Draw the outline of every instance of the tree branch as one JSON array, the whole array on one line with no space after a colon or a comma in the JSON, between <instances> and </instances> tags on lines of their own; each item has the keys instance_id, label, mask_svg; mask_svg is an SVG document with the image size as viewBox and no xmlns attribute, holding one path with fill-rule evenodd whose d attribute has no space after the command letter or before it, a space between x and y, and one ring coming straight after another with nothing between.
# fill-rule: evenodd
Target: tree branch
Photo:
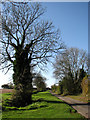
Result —
<instances>
[{"instance_id":1,"label":"tree branch","mask_svg":"<svg viewBox=\"0 0 90 120\"><path fill-rule=\"evenodd\" d=\"M9 53L8 52L8 45L6 48L6 52L8 56L8 60L9 59L12 64L13 62L13 60L11 58Z\"/></svg>"}]
</instances>

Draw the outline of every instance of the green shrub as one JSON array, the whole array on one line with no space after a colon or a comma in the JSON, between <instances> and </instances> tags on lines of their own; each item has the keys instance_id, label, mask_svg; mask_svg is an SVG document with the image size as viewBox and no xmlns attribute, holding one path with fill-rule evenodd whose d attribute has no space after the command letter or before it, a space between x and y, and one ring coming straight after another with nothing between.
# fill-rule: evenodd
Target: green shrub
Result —
<instances>
[{"instance_id":1,"label":"green shrub","mask_svg":"<svg viewBox=\"0 0 90 120\"><path fill-rule=\"evenodd\" d=\"M60 84L56 86L55 84L51 86L52 92L56 93L57 94L62 94L63 92L63 86L61 82Z\"/></svg>"},{"instance_id":2,"label":"green shrub","mask_svg":"<svg viewBox=\"0 0 90 120\"><path fill-rule=\"evenodd\" d=\"M90 84L88 80L88 78L89 77L85 76L82 81L81 85L82 87L82 93L84 96L88 95L89 90L88 89L88 88Z\"/></svg>"},{"instance_id":3,"label":"green shrub","mask_svg":"<svg viewBox=\"0 0 90 120\"><path fill-rule=\"evenodd\" d=\"M55 84L51 86L52 92L56 92L57 88L57 86Z\"/></svg>"},{"instance_id":4,"label":"green shrub","mask_svg":"<svg viewBox=\"0 0 90 120\"><path fill-rule=\"evenodd\" d=\"M56 92L57 94L61 94L60 88L59 84L56 88Z\"/></svg>"}]
</instances>

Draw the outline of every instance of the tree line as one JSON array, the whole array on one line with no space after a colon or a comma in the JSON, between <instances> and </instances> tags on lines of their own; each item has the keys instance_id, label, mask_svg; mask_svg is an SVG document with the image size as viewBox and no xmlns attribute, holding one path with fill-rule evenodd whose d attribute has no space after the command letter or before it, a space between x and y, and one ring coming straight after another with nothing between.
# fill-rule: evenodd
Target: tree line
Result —
<instances>
[{"instance_id":1,"label":"tree line","mask_svg":"<svg viewBox=\"0 0 90 120\"><path fill-rule=\"evenodd\" d=\"M53 84L52 89L55 93L56 90L59 94L77 94L82 93L82 86L81 86L83 78L88 75L88 57L86 51L78 49L79 48L69 48L65 50L59 55L57 55L54 65L53 64L54 70L54 76L57 77L55 78L59 80L58 86L54 85Z\"/></svg>"}]
</instances>

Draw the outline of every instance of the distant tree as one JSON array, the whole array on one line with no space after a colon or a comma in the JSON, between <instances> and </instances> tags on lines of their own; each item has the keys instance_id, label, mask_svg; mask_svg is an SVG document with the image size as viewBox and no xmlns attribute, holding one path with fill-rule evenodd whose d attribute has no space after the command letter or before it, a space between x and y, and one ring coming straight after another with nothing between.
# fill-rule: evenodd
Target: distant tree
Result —
<instances>
[{"instance_id":1,"label":"distant tree","mask_svg":"<svg viewBox=\"0 0 90 120\"><path fill-rule=\"evenodd\" d=\"M4 89L9 89L9 85L7 84L3 84L1 87Z\"/></svg>"},{"instance_id":2,"label":"distant tree","mask_svg":"<svg viewBox=\"0 0 90 120\"><path fill-rule=\"evenodd\" d=\"M38 91L46 90L46 82L45 84L46 79L47 78L43 77L39 72L35 77L33 81L33 85L36 86Z\"/></svg>"},{"instance_id":3,"label":"distant tree","mask_svg":"<svg viewBox=\"0 0 90 120\"><path fill-rule=\"evenodd\" d=\"M55 84L51 86L52 91L55 92L56 92L57 88L57 86Z\"/></svg>"},{"instance_id":4,"label":"distant tree","mask_svg":"<svg viewBox=\"0 0 90 120\"><path fill-rule=\"evenodd\" d=\"M14 85L11 81L10 83L8 83L10 89L14 89Z\"/></svg>"},{"instance_id":5,"label":"distant tree","mask_svg":"<svg viewBox=\"0 0 90 120\"><path fill-rule=\"evenodd\" d=\"M13 97L13 99L16 107L17 106L24 106L28 104L32 103L32 99L31 94L32 96L32 70L31 72L32 67L34 67L38 65L39 67L43 64L46 64L50 57L55 56L55 54L61 49L63 49L63 44L62 44L60 35L59 30L55 29L55 28L52 23L53 22L46 21L41 19L41 17L44 13L45 11L39 3L23 2L3 2L2 5L2 29L3 39L0 39L0 43L2 46L2 52L0 53L1 57L1 69L6 69L7 71L5 72L8 72L13 66L13 81L15 85L15 91L16 91Z\"/></svg>"},{"instance_id":6,"label":"distant tree","mask_svg":"<svg viewBox=\"0 0 90 120\"><path fill-rule=\"evenodd\" d=\"M15 86L11 83L6 83L8 84L3 84L1 87L4 89L13 89L14 87Z\"/></svg>"},{"instance_id":7,"label":"distant tree","mask_svg":"<svg viewBox=\"0 0 90 120\"><path fill-rule=\"evenodd\" d=\"M52 92L53 92L60 95L61 93L61 86L59 85L55 85L55 84L51 86L51 88Z\"/></svg>"}]
</instances>

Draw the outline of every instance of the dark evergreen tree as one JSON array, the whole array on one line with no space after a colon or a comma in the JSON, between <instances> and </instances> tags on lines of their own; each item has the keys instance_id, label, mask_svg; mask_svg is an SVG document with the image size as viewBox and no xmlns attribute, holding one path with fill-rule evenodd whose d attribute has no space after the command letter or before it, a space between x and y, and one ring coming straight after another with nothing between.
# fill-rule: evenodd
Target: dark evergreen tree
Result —
<instances>
[{"instance_id":1,"label":"dark evergreen tree","mask_svg":"<svg viewBox=\"0 0 90 120\"><path fill-rule=\"evenodd\" d=\"M66 94L74 94L75 90L74 92L75 88L74 90L74 78L70 68L69 66L69 71L67 75L67 77L66 75L63 79L63 83L64 89L66 92Z\"/></svg>"},{"instance_id":2,"label":"dark evergreen tree","mask_svg":"<svg viewBox=\"0 0 90 120\"><path fill-rule=\"evenodd\" d=\"M82 93L82 89L81 85L83 78L87 75L85 71L84 72L84 67L83 64L81 70L80 68L79 77L76 85L77 91L78 93Z\"/></svg>"}]
</instances>

